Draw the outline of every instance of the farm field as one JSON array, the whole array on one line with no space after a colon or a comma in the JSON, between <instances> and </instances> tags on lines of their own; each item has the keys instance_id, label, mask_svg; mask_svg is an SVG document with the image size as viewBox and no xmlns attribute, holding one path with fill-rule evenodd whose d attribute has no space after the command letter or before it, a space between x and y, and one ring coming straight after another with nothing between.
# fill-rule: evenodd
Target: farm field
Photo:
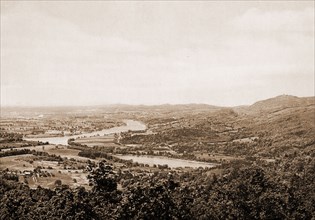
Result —
<instances>
[{"instance_id":1,"label":"farm field","mask_svg":"<svg viewBox=\"0 0 315 220\"><path fill-rule=\"evenodd\" d=\"M93 124L93 120L99 121L99 115L111 115L105 119L116 123L106 123L107 130L100 124L98 130L88 130L82 127L75 130L82 135L45 137L44 133L55 129L51 122L52 118L59 118L61 124L62 119L58 114L42 112L43 117L34 119L31 114L23 116L23 124L14 122L21 120L10 116L10 111L6 109L6 117L1 117L0 162L0 185L3 189L2 204L10 203L5 195L10 192L16 195L21 186L24 192L36 197L41 195L47 207L56 207L49 202L56 201L67 201L71 205L75 200L66 200L83 195L84 204L77 210L92 210L95 214L99 208L106 218L116 213L134 215L144 212L148 215L148 210L165 210L164 203L168 203L173 212L184 209L189 217L203 212L206 216L210 213L219 214L226 209L226 204L232 204L236 200L242 203L244 192L252 203L270 211L269 202L265 204L260 202L271 197L276 205L272 208L273 216L302 216L309 217L313 215L315 209L311 206L314 196L315 138L315 104L313 98L301 98L280 96L248 106L233 108L194 105L150 107L136 106L116 106L114 112L111 107L103 107L94 112L91 118L88 110L80 115L81 124L86 118ZM244 208L229 205L227 216L234 211L241 212L248 209L248 204L244 204ZM76 117L72 110L62 117L66 123ZM41 134L33 134L37 139L30 138L29 129L42 129ZM124 210L136 205L140 205L142 209L125 212ZM101 196L106 203L93 208ZM297 201L295 205L288 203L289 199ZM63 144L56 144L55 140L61 139ZM25 202L27 197L20 197L21 203ZM1 213L6 211L8 206L3 206ZM250 216L258 217L252 212Z\"/></svg>"}]
</instances>

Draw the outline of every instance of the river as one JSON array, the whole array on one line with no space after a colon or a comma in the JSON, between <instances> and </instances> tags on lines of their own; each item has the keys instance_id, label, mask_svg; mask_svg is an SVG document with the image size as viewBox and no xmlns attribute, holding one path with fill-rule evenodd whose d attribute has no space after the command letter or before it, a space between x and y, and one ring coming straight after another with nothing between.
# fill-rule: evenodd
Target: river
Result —
<instances>
[{"instance_id":1,"label":"river","mask_svg":"<svg viewBox=\"0 0 315 220\"><path fill-rule=\"evenodd\" d=\"M136 162L151 165L149 166L158 165L165 165L167 164L169 168L187 167L196 168L203 167L203 168L216 166L217 164L189 160L177 159L165 157L155 156L145 156L125 155L114 155L114 156L124 160L131 160L134 162Z\"/></svg>"},{"instance_id":2,"label":"river","mask_svg":"<svg viewBox=\"0 0 315 220\"><path fill-rule=\"evenodd\" d=\"M90 137L98 135L101 136L108 134L112 134L116 133L125 132L129 130L134 131L140 131L146 129L146 125L138 121L130 120L124 120L126 125L103 130L90 133L86 133L78 135L60 137L38 138L25 138L25 140L34 141L49 142L50 144L61 145L68 145L68 139L73 138L75 139L81 137ZM218 164L214 164L196 161L170 158L157 156L144 156L122 155L112 155L125 160L132 160L139 163L147 164L151 166L156 165L163 165L167 164L169 168L188 167L196 168L201 167L213 167ZM66 156L70 158L76 157L77 160L80 157L63 153L59 154L56 151L55 155ZM27 147L30 149L40 149L40 151L43 151L42 147L38 146L36 147Z\"/></svg>"},{"instance_id":3,"label":"river","mask_svg":"<svg viewBox=\"0 0 315 220\"><path fill-rule=\"evenodd\" d=\"M36 138L23 138L26 140L30 141L34 141L49 142L50 144L61 145L68 145L68 140L72 138L77 139L75 138L84 137L90 137L98 135L101 136L108 134L112 134L116 133L125 132L129 130L136 131L144 130L146 129L146 125L138 121L130 120L125 120L126 125L102 130L89 133L85 133L78 135L67 136L59 137Z\"/></svg>"}]
</instances>

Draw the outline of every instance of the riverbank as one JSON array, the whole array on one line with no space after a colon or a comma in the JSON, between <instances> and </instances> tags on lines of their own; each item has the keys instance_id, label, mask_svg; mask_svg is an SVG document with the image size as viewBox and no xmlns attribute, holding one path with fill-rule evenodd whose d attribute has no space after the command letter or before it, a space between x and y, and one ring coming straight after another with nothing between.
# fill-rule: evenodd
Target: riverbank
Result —
<instances>
[{"instance_id":1,"label":"riverbank","mask_svg":"<svg viewBox=\"0 0 315 220\"><path fill-rule=\"evenodd\" d=\"M67 136L58 137L38 138L24 138L24 140L30 141L34 141L49 142L50 144L61 145L68 145L68 140L70 139L74 139L86 137L99 136L104 136L104 135L117 133L129 131L129 130L134 131L139 131L144 130L146 129L146 125L141 122L132 120L124 120L125 125L102 130L89 133L85 133L77 135Z\"/></svg>"}]
</instances>

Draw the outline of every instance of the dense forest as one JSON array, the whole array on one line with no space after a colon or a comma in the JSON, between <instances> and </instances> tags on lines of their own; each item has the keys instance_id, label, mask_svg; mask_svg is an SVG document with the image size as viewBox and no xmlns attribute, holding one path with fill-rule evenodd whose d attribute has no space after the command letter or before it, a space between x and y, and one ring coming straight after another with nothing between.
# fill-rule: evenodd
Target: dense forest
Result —
<instances>
[{"instance_id":1,"label":"dense forest","mask_svg":"<svg viewBox=\"0 0 315 220\"><path fill-rule=\"evenodd\" d=\"M102 161L96 166L88 166L89 173L88 177L92 190L87 190L82 187L72 189L66 185L57 184L54 190L39 187L31 190L27 185L18 182L18 177L10 172L5 170L1 172L0 183L0 207L1 219L114 219L311 219L315 217L315 159L310 157L302 159L297 157L293 162L289 160L278 164L269 164L261 161L249 162L236 162L229 164L225 164L223 176L209 175L201 169L191 172L176 173L167 171L156 172L151 175L146 175L139 177L116 172L106 161ZM123 189L118 189L117 184L123 178L124 184Z\"/></svg>"}]
</instances>

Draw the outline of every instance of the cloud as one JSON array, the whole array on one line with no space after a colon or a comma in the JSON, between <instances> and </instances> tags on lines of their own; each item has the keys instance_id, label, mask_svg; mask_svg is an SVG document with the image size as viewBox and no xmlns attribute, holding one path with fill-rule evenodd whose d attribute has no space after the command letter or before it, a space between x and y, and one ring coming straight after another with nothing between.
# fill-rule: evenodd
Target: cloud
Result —
<instances>
[{"instance_id":1,"label":"cloud","mask_svg":"<svg viewBox=\"0 0 315 220\"><path fill-rule=\"evenodd\" d=\"M243 14L235 18L231 23L235 28L241 31L246 31L269 32L299 32L314 33L314 8L306 8L303 10L296 11L290 10L284 10L264 11L260 9L256 8L250 8Z\"/></svg>"},{"instance_id":2,"label":"cloud","mask_svg":"<svg viewBox=\"0 0 315 220\"><path fill-rule=\"evenodd\" d=\"M192 2L186 7L172 3L172 8L166 3L142 3L120 3L110 8L111 3L76 3L73 10L74 2L54 3L18 2L1 15L1 103L12 105L18 103L35 105L64 104L141 103L153 103L203 102L222 105L243 104L262 98L261 95L270 96L295 91L294 95L307 95L314 91L311 81L314 73L314 20L314 14L310 9L288 10L263 10L259 8L250 8L245 11L231 8L222 15L222 8L211 8L218 3L205 3L196 7ZM286 78L286 84L281 84L281 78ZM249 90L253 95L244 96Z\"/></svg>"}]
</instances>

